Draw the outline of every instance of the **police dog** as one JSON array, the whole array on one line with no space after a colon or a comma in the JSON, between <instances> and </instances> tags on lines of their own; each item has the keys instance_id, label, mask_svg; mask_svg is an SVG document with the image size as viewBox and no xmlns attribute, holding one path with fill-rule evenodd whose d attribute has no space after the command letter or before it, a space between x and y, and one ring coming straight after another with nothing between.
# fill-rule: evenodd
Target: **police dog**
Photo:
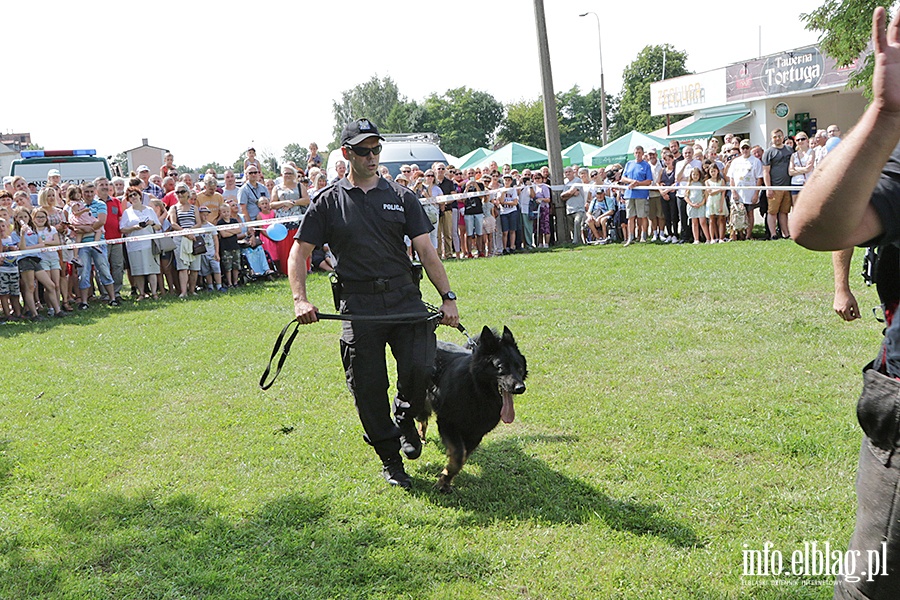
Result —
<instances>
[{"instance_id":1,"label":"police dog","mask_svg":"<svg viewBox=\"0 0 900 600\"><path fill-rule=\"evenodd\" d=\"M451 483L486 434L495 428L500 420L510 424L515 418L513 395L525 392L527 372L526 359L519 350L512 333L505 327L501 336L485 326L479 336L473 340L473 349L438 341L432 385L427 393L425 410L418 417L420 435L424 442L429 415L436 414L439 434L445 446L448 461L435 486L445 494L451 491Z\"/></svg>"}]
</instances>

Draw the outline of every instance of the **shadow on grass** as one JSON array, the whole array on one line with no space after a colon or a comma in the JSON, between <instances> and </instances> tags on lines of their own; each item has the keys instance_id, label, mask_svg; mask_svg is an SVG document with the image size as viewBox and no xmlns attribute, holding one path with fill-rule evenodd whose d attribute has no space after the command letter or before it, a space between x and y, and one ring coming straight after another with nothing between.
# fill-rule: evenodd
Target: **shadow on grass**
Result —
<instances>
[{"instance_id":1,"label":"shadow on grass","mask_svg":"<svg viewBox=\"0 0 900 600\"><path fill-rule=\"evenodd\" d=\"M448 496L431 487L445 462L424 464L422 469L435 475L426 486L416 485L413 493L426 497L437 505L467 510L468 514L460 517L460 525L479 526L488 525L498 520L532 520L549 524L568 523L579 524L597 517L612 529L643 535L653 535L677 547L698 547L706 544L690 527L661 515L662 509L659 505L612 498L587 483L556 471L522 450L522 444L538 441L546 443L578 443L574 436L553 436L549 437L506 438L484 444L478 448L454 482L455 490ZM477 475L470 473L472 465L479 466L481 473Z\"/></svg>"},{"instance_id":2,"label":"shadow on grass","mask_svg":"<svg viewBox=\"0 0 900 600\"><path fill-rule=\"evenodd\" d=\"M94 498L82 503L66 503L50 514L54 532L32 539L28 533L0 537L0 562L9 566L0 571L0 598L71 597L128 598L296 598L421 596L433 586L434 577L448 581L462 572L479 578L489 570L488 560L475 552L442 555L437 551L398 556L396 535L369 524L349 523L327 511L327 498L313 499L297 494L274 500L247 518L234 523L189 495L181 495L162 500L150 495L132 498L115 495Z\"/></svg>"},{"instance_id":3,"label":"shadow on grass","mask_svg":"<svg viewBox=\"0 0 900 600\"><path fill-rule=\"evenodd\" d=\"M6 486L14 467L15 462L10 453L11 443L7 440L0 440L0 491L1 493Z\"/></svg>"}]
</instances>

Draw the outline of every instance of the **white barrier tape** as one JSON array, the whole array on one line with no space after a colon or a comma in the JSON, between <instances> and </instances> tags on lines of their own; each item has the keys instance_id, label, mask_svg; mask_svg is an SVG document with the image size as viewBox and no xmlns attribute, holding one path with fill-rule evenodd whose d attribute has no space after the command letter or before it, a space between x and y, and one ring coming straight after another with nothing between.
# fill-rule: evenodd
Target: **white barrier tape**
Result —
<instances>
[{"instance_id":1,"label":"white barrier tape","mask_svg":"<svg viewBox=\"0 0 900 600\"><path fill-rule=\"evenodd\" d=\"M177 237L213 232L210 228L189 228L176 231L171 231L112 239L106 239L86 242L67 244L7 252L0 252L0 259L9 257L32 256L42 253L54 252L65 249L71 249L75 250L80 248L122 244L130 242L145 241L169 237ZM296 216L278 217L271 219L218 226L214 227L216 231L234 229L239 230L245 227L263 229L268 226L277 223L295 222L303 219Z\"/></svg>"}]
</instances>

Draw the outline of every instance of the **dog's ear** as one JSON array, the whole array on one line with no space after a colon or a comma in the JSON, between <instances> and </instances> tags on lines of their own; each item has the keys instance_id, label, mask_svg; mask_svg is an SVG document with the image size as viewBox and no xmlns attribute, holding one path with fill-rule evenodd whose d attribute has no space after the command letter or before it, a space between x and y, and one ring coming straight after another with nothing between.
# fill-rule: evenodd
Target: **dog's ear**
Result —
<instances>
[{"instance_id":1,"label":"dog's ear","mask_svg":"<svg viewBox=\"0 0 900 600\"><path fill-rule=\"evenodd\" d=\"M487 351L492 351L498 347L498 341L493 331L488 326L484 326L479 338L479 346Z\"/></svg>"},{"instance_id":2,"label":"dog's ear","mask_svg":"<svg viewBox=\"0 0 900 600\"><path fill-rule=\"evenodd\" d=\"M516 345L516 343L512 333L508 327L504 326L502 338L502 341L509 344Z\"/></svg>"}]
</instances>

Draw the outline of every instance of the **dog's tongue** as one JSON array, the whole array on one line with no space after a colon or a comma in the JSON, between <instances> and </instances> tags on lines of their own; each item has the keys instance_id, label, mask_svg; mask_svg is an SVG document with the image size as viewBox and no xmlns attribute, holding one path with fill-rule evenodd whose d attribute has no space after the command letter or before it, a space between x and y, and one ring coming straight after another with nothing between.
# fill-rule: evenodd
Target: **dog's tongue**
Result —
<instances>
[{"instance_id":1,"label":"dog's tongue","mask_svg":"<svg viewBox=\"0 0 900 600\"><path fill-rule=\"evenodd\" d=\"M510 391L501 390L502 398L503 402L500 415L503 422L508 424L513 422L515 418L515 411L513 401L513 395Z\"/></svg>"}]
</instances>

